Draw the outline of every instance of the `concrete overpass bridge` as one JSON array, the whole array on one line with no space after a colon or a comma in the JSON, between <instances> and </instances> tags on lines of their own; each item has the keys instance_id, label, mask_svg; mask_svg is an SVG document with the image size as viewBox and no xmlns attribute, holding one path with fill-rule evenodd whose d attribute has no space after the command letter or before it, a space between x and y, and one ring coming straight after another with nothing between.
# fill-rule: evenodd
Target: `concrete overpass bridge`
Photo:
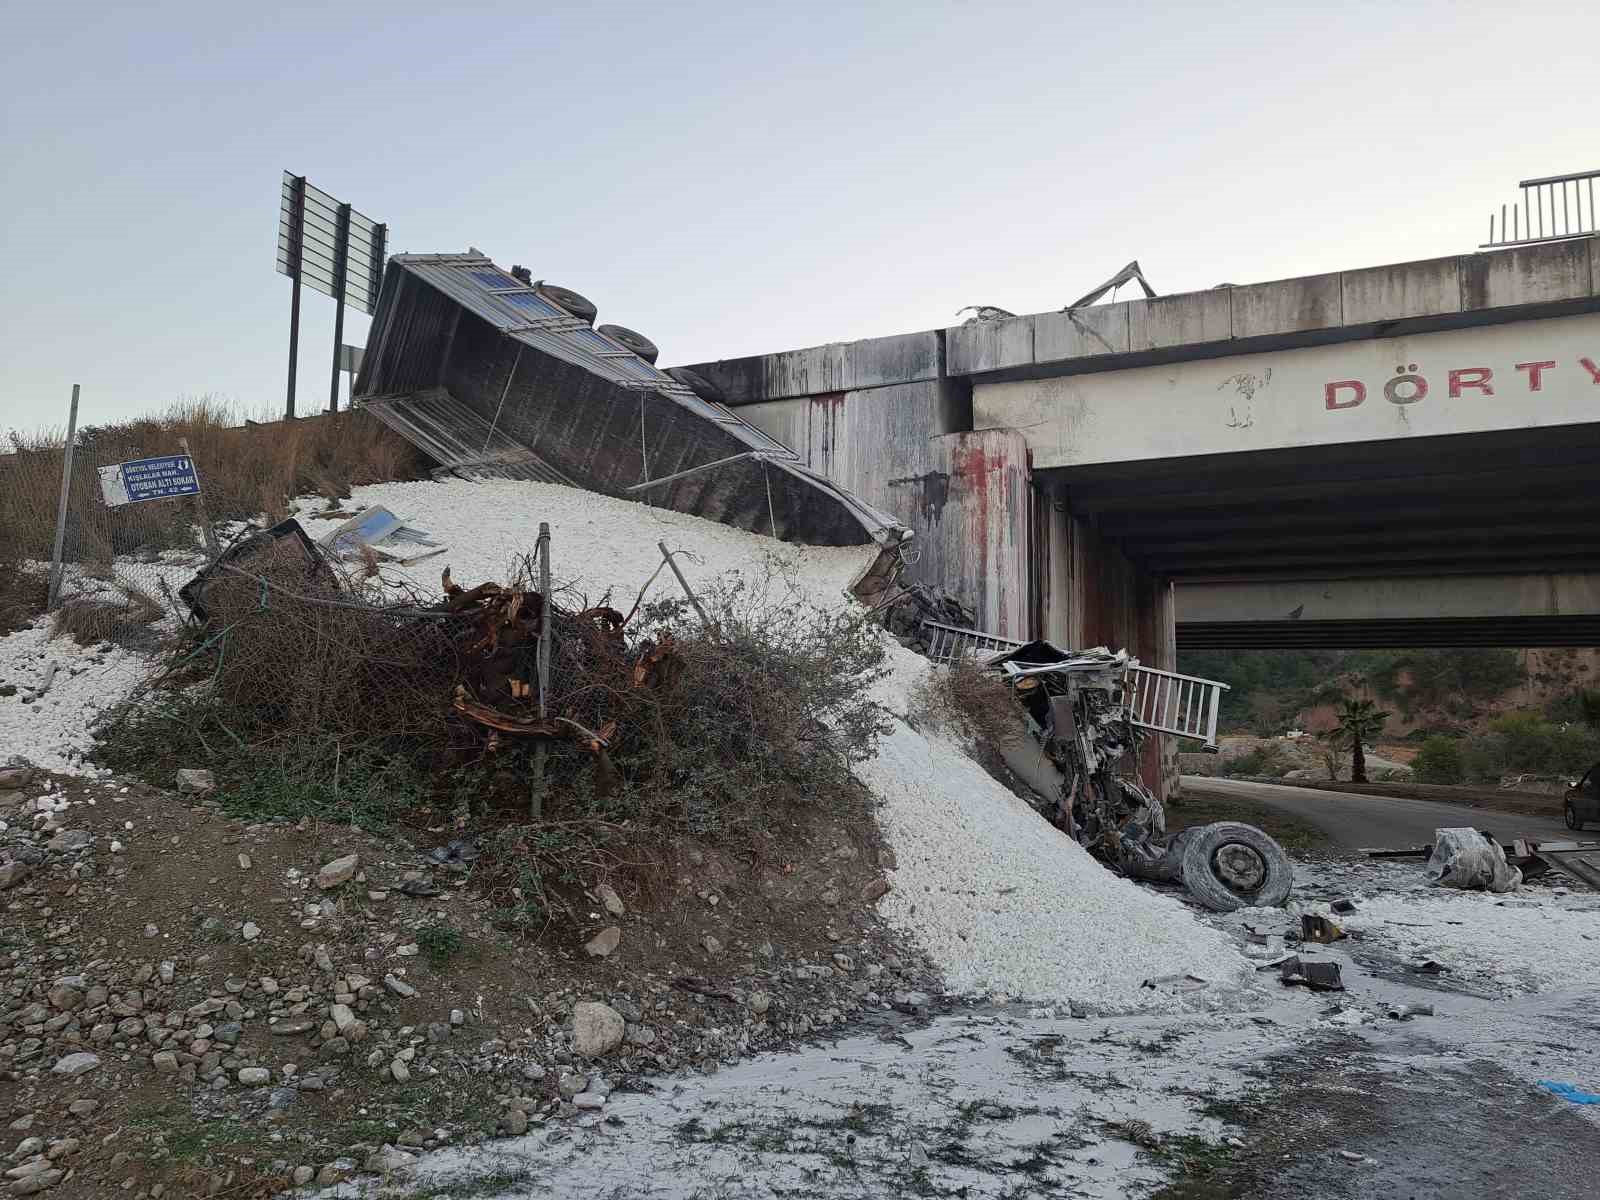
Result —
<instances>
[{"instance_id":1,"label":"concrete overpass bridge","mask_svg":"<svg viewBox=\"0 0 1600 1200\"><path fill-rule=\"evenodd\" d=\"M811 466L916 528L922 550L917 575L960 596L995 633L1048 636L1067 645L1124 644L1154 666L1172 667L1178 646L1567 645L1600 642L1600 238L1588 238L1041 314L692 366L743 418L796 449Z\"/></svg>"}]
</instances>

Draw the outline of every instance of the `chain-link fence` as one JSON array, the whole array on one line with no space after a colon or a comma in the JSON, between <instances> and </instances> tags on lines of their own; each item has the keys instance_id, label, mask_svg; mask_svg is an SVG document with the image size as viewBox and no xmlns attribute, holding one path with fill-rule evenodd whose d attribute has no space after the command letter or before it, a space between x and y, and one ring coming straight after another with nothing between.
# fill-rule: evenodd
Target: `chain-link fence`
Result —
<instances>
[{"instance_id":1,"label":"chain-link fence","mask_svg":"<svg viewBox=\"0 0 1600 1200\"><path fill-rule=\"evenodd\" d=\"M176 592L207 560L203 496L179 496L110 505L102 486L102 471L131 460L163 455L188 457L179 443L129 445L124 438L94 436L95 430L85 430L69 457L64 446L20 446L0 461L0 487L6 499L0 519L0 557L14 577L24 577L30 594L44 587L48 605L60 627L85 643L104 640L135 644L151 641L156 623L182 615Z\"/></svg>"},{"instance_id":2,"label":"chain-link fence","mask_svg":"<svg viewBox=\"0 0 1600 1200\"><path fill-rule=\"evenodd\" d=\"M153 622L184 615L175 593L208 558L206 516L214 523L223 543L248 522L269 524L286 516L295 498L314 494L331 503L348 496L353 485L417 477L421 462L414 449L364 413L338 413L284 422L251 423L227 407L198 400L155 415L103 425L80 426L74 431L54 611L59 626L83 640L140 638ZM44 611L55 549L67 439L60 433L10 436L10 453L0 454L0 630L26 622ZM189 458L198 474L200 495L137 499L138 487L127 503L108 503L101 475L118 465L155 458ZM149 471L133 483L151 483ZM122 500L112 479L113 500Z\"/></svg>"}]
</instances>

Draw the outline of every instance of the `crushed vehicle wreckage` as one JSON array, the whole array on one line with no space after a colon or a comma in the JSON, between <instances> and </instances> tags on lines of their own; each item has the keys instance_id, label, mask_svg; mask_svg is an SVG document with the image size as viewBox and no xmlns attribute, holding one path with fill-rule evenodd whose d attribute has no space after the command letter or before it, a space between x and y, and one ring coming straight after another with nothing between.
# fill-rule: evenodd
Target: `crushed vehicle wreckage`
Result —
<instances>
[{"instance_id":1,"label":"crushed vehicle wreckage","mask_svg":"<svg viewBox=\"0 0 1600 1200\"><path fill-rule=\"evenodd\" d=\"M1031 763L1010 762L1046 796L1044 815L1103 862L1129 877L1183 885L1200 904L1217 911L1282 905L1294 887L1290 859L1274 839L1255 826L1229 821L1185 829L1168 838L1164 805L1134 773L1140 747L1152 736L1189 736L1214 745L1217 707L1223 683L1145 667L1125 652L1099 648L1070 654L1045 641L1013 642L996 653L993 636L945 626L932 634L936 660L975 659L984 670L1006 679L1019 703L1037 756Z\"/></svg>"}]
</instances>

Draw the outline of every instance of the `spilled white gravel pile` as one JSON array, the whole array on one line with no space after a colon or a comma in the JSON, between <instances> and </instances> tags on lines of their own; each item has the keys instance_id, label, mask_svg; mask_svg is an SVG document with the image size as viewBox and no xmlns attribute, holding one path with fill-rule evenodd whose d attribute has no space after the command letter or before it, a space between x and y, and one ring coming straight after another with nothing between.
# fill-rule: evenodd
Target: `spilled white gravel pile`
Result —
<instances>
[{"instance_id":1,"label":"spilled white gravel pile","mask_svg":"<svg viewBox=\"0 0 1600 1200\"><path fill-rule=\"evenodd\" d=\"M1141 987L1146 979L1189 973L1219 983L1236 983L1247 968L1228 937L1199 921L1183 905L1114 876L983 771L957 744L937 731L919 732L904 720L919 685L932 669L922 658L892 645L892 674L879 689L879 699L895 717L892 732L857 773L884 801L879 816L898 859L881 912L928 951L956 992L1075 1001L1091 1009L1118 1010L1169 1003L1171 993ZM593 601L610 588L615 606L626 610L659 561L658 540L694 556L685 568L693 583L732 572L760 578L770 557L787 565L812 602L833 606L845 603L844 589L872 556L871 549L796 547L703 519L552 485L497 482L486 484L392 484L358 489L352 504L381 504L450 547L447 553L408 570L419 585L435 585L444 562L463 584L503 577L513 556L531 546L541 519L552 524L553 576L577 582ZM677 584L664 572L654 587L675 594Z\"/></svg>"},{"instance_id":2,"label":"spilled white gravel pile","mask_svg":"<svg viewBox=\"0 0 1600 1200\"><path fill-rule=\"evenodd\" d=\"M420 587L439 591L441 569L448 564L455 581L469 587L486 580L505 581L517 556L533 551L541 520L552 525L552 577L556 584L572 583L595 605L609 592L613 606L627 612L642 586L662 561L657 542L688 554L679 564L693 583L736 571L752 581L766 578L769 564L793 571L799 590L816 604L843 604L845 588L871 556L867 548L794 546L705 519L567 487L530 482L492 481L391 483L356 488L343 510L379 504L446 547L444 553L408 568L385 566L384 578L408 578ZM669 572L663 570L648 594L678 596L682 593ZM300 517L313 539L325 536L338 522L310 519Z\"/></svg>"},{"instance_id":3,"label":"spilled white gravel pile","mask_svg":"<svg viewBox=\"0 0 1600 1200\"><path fill-rule=\"evenodd\" d=\"M68 637L50 638L50 622L44 620L0 638L0 765L13 756L22 756L39 768L66 773L95 774L84 758L94 744L90 728L104 711L120 703L149 675L151 664L146 657L109 645L81 648ZM46 678L52 663L56 666L47 691L35 697L34 692Z\"/></svg>"},{"instance_id":4,"label":"spilled white gravel pile","mask_svg":"<svg viewBox=\"0 0 1600 1200\"><path fill-rule=\"evenodd\" d=\"M944 970L951 991L1035 999L1066 999L1102 1011L1144 1008L1171 1002L1171 992L1141 986L1147 980L1186 974L1227 986L1241 984L1249 971L1231 939L1198 919L1182 904L1115 876L988 774L964 750L938 729L916 729L902 719L858 773L883 801L878 818L898 856L893 889L879 905L884 917L913 935ZM901 660L884 703L902 714L918 679L937 668L896 647Z\"/></svg>"}]
</instances>

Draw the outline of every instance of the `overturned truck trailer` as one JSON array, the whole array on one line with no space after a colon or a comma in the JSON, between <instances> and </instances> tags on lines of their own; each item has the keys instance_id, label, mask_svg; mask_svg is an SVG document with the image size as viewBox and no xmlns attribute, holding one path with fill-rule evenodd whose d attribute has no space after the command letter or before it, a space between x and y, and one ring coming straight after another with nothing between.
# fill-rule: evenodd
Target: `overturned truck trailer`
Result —
<instances>
[{"instance_id":1,"label":"overturned truck trailer","mask_svg":"<svg viewBox=\"0 0 1600 1200\"><path fill-rule=\"evenodd\" d=\"M593 327L595 308L573 292L513 276L479 253L395 256L386 273L354 392L357 404L428 454L445 471L468 477L535 479L636 499L803 544L898 546L910 533L899 522L802 465L795 453L736 416L690 373L658 370L649 340L617 326Z\"/></svg>"}]
</instances>

